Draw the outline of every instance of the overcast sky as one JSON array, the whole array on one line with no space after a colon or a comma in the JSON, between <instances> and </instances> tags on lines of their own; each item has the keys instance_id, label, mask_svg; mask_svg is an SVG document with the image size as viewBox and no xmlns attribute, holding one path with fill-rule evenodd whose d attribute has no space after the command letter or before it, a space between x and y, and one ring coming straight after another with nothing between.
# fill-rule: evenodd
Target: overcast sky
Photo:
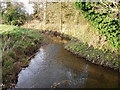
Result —
<instances>
[{"instance_id":1,"label":"overcast sky","mask_svg":"<svg viewBox=\"0 0 120 90\"><path fill-rule=\"evenodd\" d=\"M34 9L33 10L33 6L32 8L33 4L29 4L29 0L17 0L24 3L24 6L27 12L27 13L32 14Z\"/></svg>"}]
</instances>

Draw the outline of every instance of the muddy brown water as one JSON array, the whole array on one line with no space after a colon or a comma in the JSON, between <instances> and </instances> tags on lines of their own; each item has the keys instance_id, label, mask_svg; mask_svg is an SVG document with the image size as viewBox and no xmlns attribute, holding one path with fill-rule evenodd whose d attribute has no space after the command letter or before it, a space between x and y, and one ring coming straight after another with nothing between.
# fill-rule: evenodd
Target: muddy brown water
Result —
<instances>
[{"instance_id":1,"label":"muddy brown water","mask_svg":"<svg viewBox=\"0 0 120 90\"><path fill-rule=\"evenodd\" d=\"M109 88L115 88L119 86L118 80L119 82L120 75L119 73L112 70L108 69L92 64L84 59L77 57L71 53L64 49L63 45L68 42L65 40L61 40L60 38L52 36L48 36L47 34L46 38L45 42L49 43L41 47L34 58L32 58L30 63L29 66L21 70L21 71L18 76L18 81L15 87L16 88L49 88L53 87L62 88Z\"/></svg>"}]
</instances>

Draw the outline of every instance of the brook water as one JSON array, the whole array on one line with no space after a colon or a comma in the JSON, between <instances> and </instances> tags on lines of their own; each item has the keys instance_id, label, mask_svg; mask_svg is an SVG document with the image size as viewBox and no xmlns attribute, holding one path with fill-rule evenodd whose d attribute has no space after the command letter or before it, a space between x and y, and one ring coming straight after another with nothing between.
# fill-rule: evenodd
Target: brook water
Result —
<instances>
[{"instance_id":1,"label":"brook water","mask_svg":"<svg viewBox=\"0 0 120 90\"><path fill-rule=\"evenodd\" d=\"M68 42L65 40L61 40L60 38L52 36L46 36L47 40L45 42L49 43L43 46L42 46L36 54L36 56L32 59L31 60L29 66L25 68L22 70L21 71L18 76L18 81L16 85L16 88L49 88L53 87L62 88L91 88L89 87L95 88L104 87L102 88L109 87L118 87L118 82L120 77L118 73L114 71L98 66L94 65L87 61L81 58L77 57L71 53L64 49L63 45Z\"/></svg>"}]
</instances>

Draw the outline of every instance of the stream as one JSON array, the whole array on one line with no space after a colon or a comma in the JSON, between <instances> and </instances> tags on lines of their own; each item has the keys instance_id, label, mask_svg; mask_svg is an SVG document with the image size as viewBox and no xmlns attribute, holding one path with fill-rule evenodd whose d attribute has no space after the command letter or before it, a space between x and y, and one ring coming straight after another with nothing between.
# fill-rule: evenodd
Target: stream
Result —
<instances>
[{"instance_id":1,"label":"stream","mask_svg":"<svg viewBox=\"0 0 120 90\"><path fill-rule=\"evenodd\" d=\"M114 88L119 87L118 83L120 76L120 74L117 72L110 69L107 69L100 66L95 65L89 62L82 58L76 56L64 49L64 44L68 42L67 40L62 40L58 37L47 35L46 34L46 38L48 38L44 41L48 43L47 44L42 46L36 54L34 58L32 58L30 62L28 67L22 69L18 76L18 81L15 87L16 88L109 88Z\"/></svg>"}]
</instances>

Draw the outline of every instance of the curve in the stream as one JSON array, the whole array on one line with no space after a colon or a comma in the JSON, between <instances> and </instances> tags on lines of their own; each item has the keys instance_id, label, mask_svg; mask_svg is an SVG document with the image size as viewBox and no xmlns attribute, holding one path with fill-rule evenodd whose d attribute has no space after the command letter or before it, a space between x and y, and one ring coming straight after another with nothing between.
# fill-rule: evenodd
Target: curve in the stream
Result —
<instances>
[{"instance_id":1,"label":"curve in the stream","mask_svg":"<svg viewBox=\"0 0 120 90\"><path fill-rule=\"evenodd\" d=\"M36 53L36 55L31 61L28 67L24 69L19 73L18 77L18 81L16 85L16 88L57 88L55 87L62 88L91 88L89 87L95 88L99 88L104 87L102 88L109 87L118 87L118 81L120 77L117 72L94 65L81 58L76 57L76 56L64 49L63 44L66 41L62 40L58 39L60 38L49 36L49 37L47 36L49 40L48 44L41 47L39 51L39 52Z\"/></svg>"}]
</instances>

